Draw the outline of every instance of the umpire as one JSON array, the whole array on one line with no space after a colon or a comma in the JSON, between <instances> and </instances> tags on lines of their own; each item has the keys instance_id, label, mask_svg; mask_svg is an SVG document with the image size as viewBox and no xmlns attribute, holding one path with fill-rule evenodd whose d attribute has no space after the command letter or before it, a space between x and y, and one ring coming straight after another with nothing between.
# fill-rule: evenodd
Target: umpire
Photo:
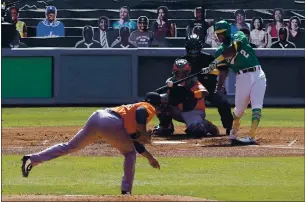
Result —
<instances>
[{"instance_id":1,"label":"umpire","mask_svg":"<svg viewBox=\"0 0 305 202\"><path fill-rule=\"evenodd\" d=\"M224 83L226 77L228 72L228 67L222 66L217 68L220 70L209 74L203 74L198 76L198 80L205 86L209 93L209 94L205 99L210 102L213 106L218 108L218 111L221 117L222 125L226 130L226 134L229 135L232 128L233 118L230 105L225 94ZM192 74L199 72L203 67L207 67L215 59L212 55L202 52L203 45L201 40L199 36L195 34L190 34L192 35L187 36L185 44L186 54L185 56L179 58L188 60L192 67ZM221 75L218 82L217 78L220 73Z\"/></svg>"}]
</instances>

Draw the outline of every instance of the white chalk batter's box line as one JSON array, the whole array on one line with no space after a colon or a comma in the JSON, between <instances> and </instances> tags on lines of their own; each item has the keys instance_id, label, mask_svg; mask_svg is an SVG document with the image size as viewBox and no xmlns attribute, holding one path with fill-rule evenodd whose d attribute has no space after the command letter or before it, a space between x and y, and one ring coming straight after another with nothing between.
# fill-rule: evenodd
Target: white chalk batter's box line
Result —
<instances>
[{"instance_id":1,"label":"white chalk batter's box line","mask_svg":"<svg viewBox=\"0 0 305 202\"><path fill-rule=\"evenodd\" d=\"M291 146L292 144L287 145L289 146L285 145L249 145L245 147L257 147L270 148L277 149L275 148L282 149L290 149L301 150L305 150L305 148L303 147L295 147ZM162 144L185 144L188 142L182 141L153 141L152 144L157 144L155 145ZM197 144L196 146L203 146L199 144L199 145Z\"/></svg>"},{"instance_id":2,"label":"white chalk batter's box line","mask_svg":"<svg viewBox=\"0 0 305 202\"><path fill-rule=\"evenodd\" d=\"M305 148L303 147L295 147L283 145L248 145L248 147L258 147L271 148L286 149L290 149L301 150L305 150Z\"/></svg>"}]
</instances>

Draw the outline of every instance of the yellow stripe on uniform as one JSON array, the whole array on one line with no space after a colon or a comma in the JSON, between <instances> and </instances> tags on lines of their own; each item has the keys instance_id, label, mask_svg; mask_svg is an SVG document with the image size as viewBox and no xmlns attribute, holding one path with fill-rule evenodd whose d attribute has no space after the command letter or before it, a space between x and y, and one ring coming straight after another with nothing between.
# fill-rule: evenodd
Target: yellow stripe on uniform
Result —
<instances>
[{"instance_id":1,"label":"yellow stripe on uniform","mask_svg":"<svg viewBox=\"0 0 305 202\"><path fill-rule=\"evenodd\" d=\"M220 74L219 70L217 69L212 70L209 74L218 75Z\"/></svg>"},{"instance_id":2,"label":"yellow stripe on uniform","mask_svg":"<svg viewBox=\"0 0 305 202\"><path fill-rule=\"evenodd\" d=\"M233 44L236 51L238 50L238 46L237 41L234 41Z\"/></svg>"},{"instance_id":3,"label":"yellow stripe on uniform","mask_svg":"<svg viewBox=\"0 0 305 202\"><path fill-rule=\"evenodd\" d=\"M218 30L215 30L215 33L222 33L226 31L228 29L222 29Z\"/></svg>"}]
</instances>

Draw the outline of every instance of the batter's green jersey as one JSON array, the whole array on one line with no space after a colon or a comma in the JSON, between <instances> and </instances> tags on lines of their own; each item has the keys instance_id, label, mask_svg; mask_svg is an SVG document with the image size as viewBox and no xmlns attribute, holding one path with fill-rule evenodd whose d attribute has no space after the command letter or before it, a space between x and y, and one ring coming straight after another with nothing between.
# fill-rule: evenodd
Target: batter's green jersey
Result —
<instances>
[{"instance_id":1,"label":"batter's green jersey","mask_svg":"<svg viewBox=\"0 0 305 202\"><path fill-rule=\"evenodd\" d=\"M235 73L241 70L260 65L254 50L253 49L250 45L248 40L244 33L240 31L239 31L232 35L231 38L232 45L234 41L238 41L242 42L240 46L241 47L238 47L237 53L232 59L221 62L220 66L221 65L229 65L229 66ZM221 55L223 51L227 48L228 48L228 45L222 44L216 51L215 56L216 58Z\"/></svg>"}]
</instances>

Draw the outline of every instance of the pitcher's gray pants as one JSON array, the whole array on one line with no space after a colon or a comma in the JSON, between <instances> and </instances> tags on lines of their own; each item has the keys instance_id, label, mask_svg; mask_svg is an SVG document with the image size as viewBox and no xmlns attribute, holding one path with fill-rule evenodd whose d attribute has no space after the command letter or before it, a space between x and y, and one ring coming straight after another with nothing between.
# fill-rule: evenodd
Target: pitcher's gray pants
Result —
<instances>
[{"instance_id":1,"label":"pitcher's gray pants","mask_svg":"<svg viewBox=\"0 0 305 202\"><path fill-rule=\"evenodd\" d=\"M124 128L123 120L117 115L110 111L106 109L107 110L98 110L91 115L85 125L69 142L65 143L58 144L38 153L31 154L25 156L30 156L31 161L33 166L37 165L46 161L81 150L88 145L100 140L104 141L120 151L124 156L124 175L122 180L121 191L131 192L134 178L136 158L136 153L133 142L130 137L126 132Z\"/></svg>"}]
</instances>

